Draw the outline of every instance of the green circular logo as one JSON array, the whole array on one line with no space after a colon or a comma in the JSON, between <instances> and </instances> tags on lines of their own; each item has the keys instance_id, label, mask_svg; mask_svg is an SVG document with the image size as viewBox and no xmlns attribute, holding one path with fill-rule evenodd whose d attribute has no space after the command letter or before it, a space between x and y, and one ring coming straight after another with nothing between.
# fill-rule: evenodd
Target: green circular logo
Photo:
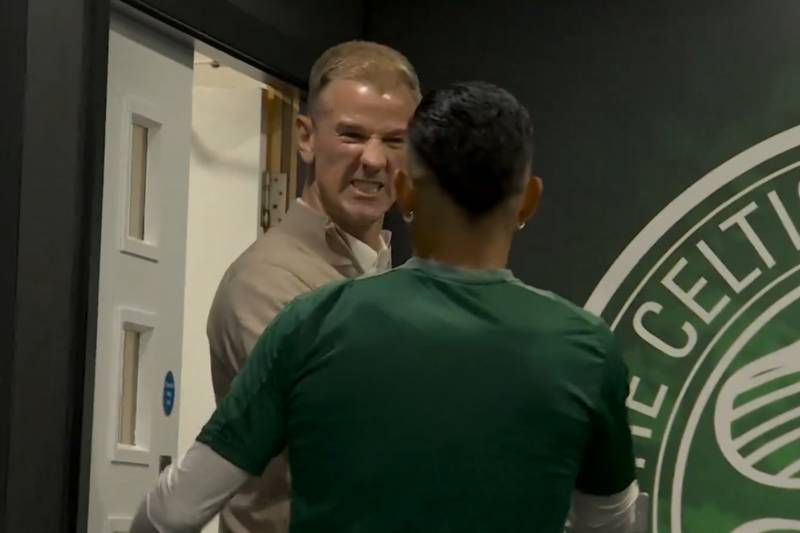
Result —
<instances>
[{"instance_id":1,"label":"green circular logo","mask_svg":"<svg viewBox=\"0 0 800 533\"><path fill-rule=\"evenodd\" d=\"M628 246L596 288L585 307L605 317L625 347L631 376L628 404L640 485L651 494L651 532L752 533L774 531L800 531L800 125L753 146L706 175L667 206Z\"/></svg>"}]
</instances>

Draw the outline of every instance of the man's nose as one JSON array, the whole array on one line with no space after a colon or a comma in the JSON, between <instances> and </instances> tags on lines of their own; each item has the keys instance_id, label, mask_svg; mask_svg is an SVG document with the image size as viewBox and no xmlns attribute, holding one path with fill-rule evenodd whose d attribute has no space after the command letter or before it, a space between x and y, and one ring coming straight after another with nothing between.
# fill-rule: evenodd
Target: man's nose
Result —
<instances>
[{"instance_id":1,"label":"man's nose","mask_svg":"<svg viewBox=\"0 0 800 533\"><path fill-rule=\"evenodd\" d=\"M386 169L387 163L387 157L381 141L376 139L369 139L365 145L361 157L361 163L365 171L368 175L380 172Z\"/></svg>"}]
</instances>

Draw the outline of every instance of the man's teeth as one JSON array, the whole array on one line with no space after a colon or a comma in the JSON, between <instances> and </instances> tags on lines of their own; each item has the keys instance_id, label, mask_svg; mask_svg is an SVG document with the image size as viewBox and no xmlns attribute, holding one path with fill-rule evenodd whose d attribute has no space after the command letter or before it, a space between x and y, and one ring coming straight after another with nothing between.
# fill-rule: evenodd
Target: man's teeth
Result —
<instances>
[{"instance_id":1,"label":"man's teeth","mask_svg":"<svg viewBox=\"0 0 800 533\"><path fill-rule=\"evenodd\" d=\"M383 188L383 185L379 182L363 180L354 180L353 184L359 191L367 193L373 193L377 192Z\"/></svg>"}]
</instances>

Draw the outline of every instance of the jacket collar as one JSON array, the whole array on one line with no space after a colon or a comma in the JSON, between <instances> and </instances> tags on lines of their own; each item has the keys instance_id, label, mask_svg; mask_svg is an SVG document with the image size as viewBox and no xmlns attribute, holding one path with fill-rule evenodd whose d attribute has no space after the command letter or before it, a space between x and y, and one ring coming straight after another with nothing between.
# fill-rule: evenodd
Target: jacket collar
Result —
<instances>
[{"instance_id":1,"label":"jacket collar","mask_svg":"<svg viewBox=\"0 0 800 533\"><path fill-rule=\"evenodd\" d=\"M344 232L326 215L298 200L292 203L284 219L279 226L282 231L296 238L305 244L312 250L320 255L332 266L349 277L363 273L362 268L355 259L353 252ZM391 232L384 230L381 235L388 248L390 246ZM352 270L356 274L351 274Z\"/></svg>"}]
</instances>

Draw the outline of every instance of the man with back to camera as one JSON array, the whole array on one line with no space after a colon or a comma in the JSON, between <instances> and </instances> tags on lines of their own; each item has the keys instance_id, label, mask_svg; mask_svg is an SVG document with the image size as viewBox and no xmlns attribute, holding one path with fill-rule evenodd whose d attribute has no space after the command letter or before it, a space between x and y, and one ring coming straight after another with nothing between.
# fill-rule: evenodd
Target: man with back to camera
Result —
<instances>
[{"instance_id":1,"label":"man with back to camera","mask_svg":"<svg viewBox=\"0 0 800 533\"><path fill-rule=\"evenodd\" d=\"M328 285L289 303L259 340L243 372L184 458L165 472L136 515L132 532L196 531L249 478L261 475L269 461L288 445L293 476L292 533L387 533L391 532L462 533L560 533L572 504L570 532L631 533L641 526L635 518L638 491L626 405L628 372L615 338L603 321L554 295L525 285L506 269L512 239L537 208L542 181L530 174L533 130L528 113L509 92L477 81L431 92L418 107L409 127L410 157L408 172L398 172L398 200L410 227L415 257L404 266L382 274Z\"/></svg>"},{"instance_id":2,"label":"man with back to camera","mask_svg":"<svg viewBox=\"0 0 800 533\"><path fill-rule=\"evenodd\" d=\"M394 202L392 176L404 163L406 126L420 97L419 81L411 64L402 54L386 46L371 42L355 41L336 45L322 54L309 73L308 115L297 118L298 147L303 161L311 166L311 176L300 198L290 208L282 224L263 235L231 265L220 283L208 320L213 385L218 404L227 393L262 332L285 305L297 296L327 283L387 269L390 265L389 234L382 231L384 215ZM288 530L290 486L286 453L274 458L261 479L249 482L221 513L222 533L284 533Z\"/></svg>"}]
</instances>

